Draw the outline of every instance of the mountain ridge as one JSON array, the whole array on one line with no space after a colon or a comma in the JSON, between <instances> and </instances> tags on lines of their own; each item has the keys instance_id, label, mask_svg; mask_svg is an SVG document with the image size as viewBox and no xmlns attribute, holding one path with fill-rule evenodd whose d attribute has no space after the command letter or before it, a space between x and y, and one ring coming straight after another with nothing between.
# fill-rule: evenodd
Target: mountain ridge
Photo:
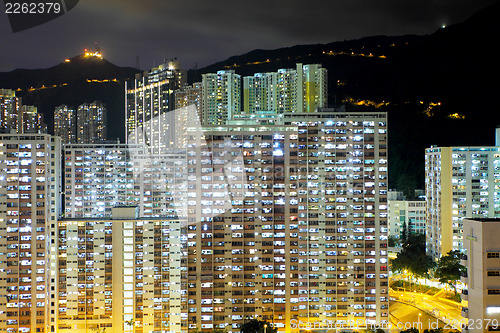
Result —
<instances>
[{"instance_id":1,"label":"mountain ridge","mask_svg":"<svg viewBox=\"0 0 500 333\"><path fill-rule=\"evenodd\" d=\"M372 36L323 44L298 45L271 50L254 50L199 69L188 70L188 82L200 81L203 73L232 68L240 75L275 71L280 68L294 68L296 63L319 63L328 69L329 107L344 105L348 111L387 111L389 116L389 157L390 187L409 190L416 187L423 188L424 149L431 146L494 145L494 129L500 122L496 97L498 87L497 78L500 71L495 52L500 43L500 28L496 24L500 16L500 1L478 12L463 22L455 24L426 35ZM77 105L87 101L100 100L107 104L109 109L108 126L109 138L124 138L124 81L132 79L139 70L128 67L119 67L103 59L90 59L79 56L49 68L36 70L19 69L9 72L0 73L0 88L17 89L25 104L34 104L44 115L50 130L54 108L61 104Z\"/></svg>"}]
</instances>

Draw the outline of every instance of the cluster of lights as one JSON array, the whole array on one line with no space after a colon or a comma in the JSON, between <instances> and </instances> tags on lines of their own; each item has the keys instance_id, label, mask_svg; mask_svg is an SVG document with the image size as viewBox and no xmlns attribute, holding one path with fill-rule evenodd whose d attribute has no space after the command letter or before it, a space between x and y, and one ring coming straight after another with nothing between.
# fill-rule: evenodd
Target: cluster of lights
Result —
<instances>
[{"instance_id":1,"label":"cluster of lights","mask_svg":"<svg viewBox=\"0 0 500 333\"><path fill-rule=\"evenodd\" d=\"M103 58L101 53L97 51L93 52L91 52L86 49L84 51L84 56L87 57L95 57L101 59Z\"/></svg>"}]
</instances>

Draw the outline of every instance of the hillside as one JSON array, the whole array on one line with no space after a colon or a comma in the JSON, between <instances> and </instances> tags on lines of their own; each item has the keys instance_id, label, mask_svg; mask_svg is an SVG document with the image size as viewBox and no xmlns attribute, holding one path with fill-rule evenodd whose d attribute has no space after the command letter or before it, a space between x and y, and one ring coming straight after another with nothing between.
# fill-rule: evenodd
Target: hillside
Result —
<instances>
[{"instance_id":1,"label":"hillside","mask_svg":"<svg viewBox=\"0 0 500 333\"><path fill-rule=\"evenodd\" d=\"M477 13L464 22L441 29L432 34L423 36L374 36L352 41L337 42L321 45L303 45L273 50L256 50L243 55L237 56L207 67L190 71L188 77L191 82L201 80L201 74L222 69L232 69L243 75L294 67L296 62L309 63L320 63L328 69L329 107L345 104L348 110L383 110L389 112L389 157L390 187L402 188L424 187L424 149L432 145L445 146L456 145L494 145L494 128L500 124L500 116L496 102L499 68L496 51L500 45L500 28L497 23L500 18L500 2Z\"/></svg>"},{"instance_id":2,"label":"hillside","mask_svg":"<svg viewBox=\"0 0 500 333\"><path fill-rule=\"evenodd\" d=\"M98 99L106 104L108 109L107 127L108 131L108 138L124 138L124 82L134 77L138 70L131 68L125 68L117 66L104 59L90 56L79 55L50 68L30 70L26 69L17 69L13 71L0 74L0 87L5 88L16 89L16 95L23 97L23 104L37 106L39 111L44 114L44 119L48 126L49 132L53 132L53 114L55 107L64 104L76 106L85 102L91 102Z\"/></svg>"},{"instance_id":3,"label":"hillside","mask_svg":"<svg viewBox=\"0 0 500 333\"><path fill-rule=\"evenodd\" d=\"M423 177L424 149L432 145L445 146L456 145L494 145L494 128L500 124L497 100L499 65L496 52L500 45L500 28L497 24L500 18L500 2L479 12L466 21L439 30L432 34L423 36L410 35L402 36L373 36L356 40L335 42L327 44L301 45L272 50L255 50L243 55L235 56L204 68L188 71L188 79L191 83L201 80L201 74L224 69L233 69L241 75L251 75L256 72L275 71L280 68L292 68L297 63L320 63L328 69L329 85L329 107L346 105L347 110L383 110L389 112L389 187L402 189L423 188ZM124 137L124 81L134 77L136 69L118 67L103 59L79 56L50 68L35 70L18 69L7 73L0 73L0 87L17 89L25 104L35 104L44 115L48 128L52 131L53 109L60 104L78 105L86 101L100 100L106 103L109 109L108 128L109 138Z\"/></svg>"}]
</instances>

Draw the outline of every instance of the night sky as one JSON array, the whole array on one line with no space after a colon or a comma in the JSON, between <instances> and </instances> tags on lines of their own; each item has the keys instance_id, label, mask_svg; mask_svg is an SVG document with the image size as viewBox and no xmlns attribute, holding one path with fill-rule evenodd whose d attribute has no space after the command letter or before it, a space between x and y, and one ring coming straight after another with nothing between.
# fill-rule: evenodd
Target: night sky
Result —
<instances>
[{"instance_id":1,"label":"night sky","mask_svg":"<svg viewBox=\"0 0 500 333\"><path fill-rule=\"evenodd\" d=\"M0 14L0 71L8 71L18 68L44 68L53 66L68 58L81 54L84 48L92 48L97 41L106 59L117 65L135 67L138 56L140 69L148 69L161 63L164 58L178 58L186 69L205 66L218 61L256 49L272 49L300 44L326 43L375 35L431 34L442 26L463 21L479 10L497 1L494 0L280 0L105 0L80 0L77 6L66 14L46 24L13 34L4 10Z\"/></svg>"}]
</instances>

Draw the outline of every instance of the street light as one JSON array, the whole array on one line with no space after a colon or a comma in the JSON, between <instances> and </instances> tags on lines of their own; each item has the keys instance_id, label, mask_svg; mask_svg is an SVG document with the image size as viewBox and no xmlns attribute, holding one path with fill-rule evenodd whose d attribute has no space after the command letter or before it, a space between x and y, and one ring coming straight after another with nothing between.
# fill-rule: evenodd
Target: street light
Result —
<instances>
[{"instance_id":1,"label":"street light","mask_svg":"<svg viewBox=\"0 0 500 333\"><path fill-rule=\"evenodd\" d=\"M264 324L264 333L267 333L267 324Z\"/></svg>"},{"instance_id":2,"label":"street light","mask_svg":"<svg viewBox=\"0 0 500 333\"><path fill-rule=\"evenodd\" d=\"M418 313L417 322L417 329L420 333L420 318L422 314L420 313Z\"/></svg>"}]
</instances>

